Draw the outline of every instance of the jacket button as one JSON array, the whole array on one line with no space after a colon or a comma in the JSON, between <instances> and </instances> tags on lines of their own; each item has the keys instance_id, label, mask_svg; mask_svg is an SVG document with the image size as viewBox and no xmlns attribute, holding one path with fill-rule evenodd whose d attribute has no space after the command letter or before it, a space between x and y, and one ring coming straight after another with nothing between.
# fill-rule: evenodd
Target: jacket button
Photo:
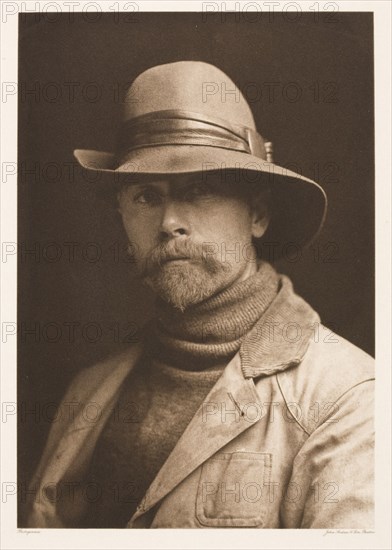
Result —
<instances>
[{"instance_id":1,"label":"jacket button","mask_svg":"<svg viewBox=\"0 0 392 550\"><path fill-rule=\"evenodd\" d=\"M49 500L51 502L55 502L57 497L57 484L51 484L44 487L44 493L48 501Z\"/></svg>"}]
</instances>

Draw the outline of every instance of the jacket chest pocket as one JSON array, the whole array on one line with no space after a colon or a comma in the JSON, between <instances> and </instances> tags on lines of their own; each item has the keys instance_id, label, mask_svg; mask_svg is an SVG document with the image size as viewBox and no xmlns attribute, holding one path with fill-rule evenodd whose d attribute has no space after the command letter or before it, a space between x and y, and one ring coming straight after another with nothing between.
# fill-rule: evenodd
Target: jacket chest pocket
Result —
<instances>
[{"instance_id":1,"label":"jacket chest pocket","mask_svg":"<svg viewBox=\"0 0 392 550\"><path fill-rule=\"evenodd\" d=\"M272 455L268 453L248 452L239 451L231 453L218 453L203 464L198 487L196 507L197 520L203 525L210 527L263 527L267 512L266 494L268 496L272 464Z\"/></svg>"}]
</instances>

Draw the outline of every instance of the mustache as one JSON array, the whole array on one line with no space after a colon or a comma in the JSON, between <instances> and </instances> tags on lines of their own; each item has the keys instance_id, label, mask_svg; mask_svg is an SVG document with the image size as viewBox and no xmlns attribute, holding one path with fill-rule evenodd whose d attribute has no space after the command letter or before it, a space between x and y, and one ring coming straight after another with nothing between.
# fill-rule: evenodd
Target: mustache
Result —
<instances>
[{"instance_id":1,"label":"mustache","mask_svg":"<svg viewBox=\"0 0 392 550\"><path fill-rule=\"evenodd\" d=\"M185 258L203 263L210 272L214 273L222 269L223 264L215 258L212 252L212 247L211 243L195 243L190 240L175 240L160 243L144 258L142 271L144 275L149 275L160 269L167 261L177 258Z\"/></svg>"}]
</instances>

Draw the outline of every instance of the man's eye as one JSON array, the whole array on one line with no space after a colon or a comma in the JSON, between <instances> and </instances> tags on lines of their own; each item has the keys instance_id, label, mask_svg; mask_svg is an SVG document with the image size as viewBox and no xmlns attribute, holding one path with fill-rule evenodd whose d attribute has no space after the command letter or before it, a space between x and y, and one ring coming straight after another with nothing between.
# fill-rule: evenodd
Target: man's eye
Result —
<instances>
[{"instance_id":1,"label":"man's eye","mask_svg":"<svg viewBox=\"0 0 392 550\"><path fill-rule=\"evenodd\" d=\"M134 202L141 204L155 204L159 203L160 199L160 195L156 192L151 190L145 190L135 195L134 200Z\"/></svg>"}]
</instances>

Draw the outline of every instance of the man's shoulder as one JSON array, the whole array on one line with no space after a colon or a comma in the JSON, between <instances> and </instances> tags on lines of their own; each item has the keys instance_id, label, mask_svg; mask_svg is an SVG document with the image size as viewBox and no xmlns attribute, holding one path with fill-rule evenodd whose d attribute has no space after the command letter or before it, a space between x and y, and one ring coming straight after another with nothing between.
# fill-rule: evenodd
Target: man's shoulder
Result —
<instances>
[{"instance_id":1,"label":"man's shoulder","mask_svg":"<svg viewBox=\"0 0 392 550\"><path fill-rule=\"evenodd\" d=\"M282 288L273 308L273 320L278 320L285 330L277 331L277 345L274 345L274 361L278 356L278 381L284 394L285 399L294 402L303 398L337 400L339 396L352 387L364 381L374 378L374 361L372 357L358 347L334 332L320 322L320 316L302 297L295 293L290 279L286 276L281 276ZM287 328L294 326L297 332L291 335Z\"/></svg>"},{"instance_id":2,"label":"man's shoulder","mask_svg":"<svg viewBox=\"0 0 392 550\"><path fill-rule=\"evenodd\" d=\"M363 384L375 379L374 360L369 354L339 335L320 324L320 330L318 334L310 338L308 348L302 360L298 366L286 370L278 375L278 382L286 402L304 403L308 406L316 405L325 406L335 404L346 394Z\"/></svg>"},{"instance_id":3,"label":"man's shoulder","mask_svg":"<svg viewBox=\"0 0 392 550\"><path fill-rule=\"evenodd\" d=\"M359 347L355 345L343 337L335 333L323 325L319 325L324 334L323 338L321 334L318 339L310 339L307 357L307 361L313 363L312 359L316 359L320 369L320 373L325 375L326 371L330 371L331 376L328 378L333 378L338 375L342 386L359 383L363 379L374 378L374 358ZM336 378L334 381L336 386Z\"/></svg>"}]
</instances>

